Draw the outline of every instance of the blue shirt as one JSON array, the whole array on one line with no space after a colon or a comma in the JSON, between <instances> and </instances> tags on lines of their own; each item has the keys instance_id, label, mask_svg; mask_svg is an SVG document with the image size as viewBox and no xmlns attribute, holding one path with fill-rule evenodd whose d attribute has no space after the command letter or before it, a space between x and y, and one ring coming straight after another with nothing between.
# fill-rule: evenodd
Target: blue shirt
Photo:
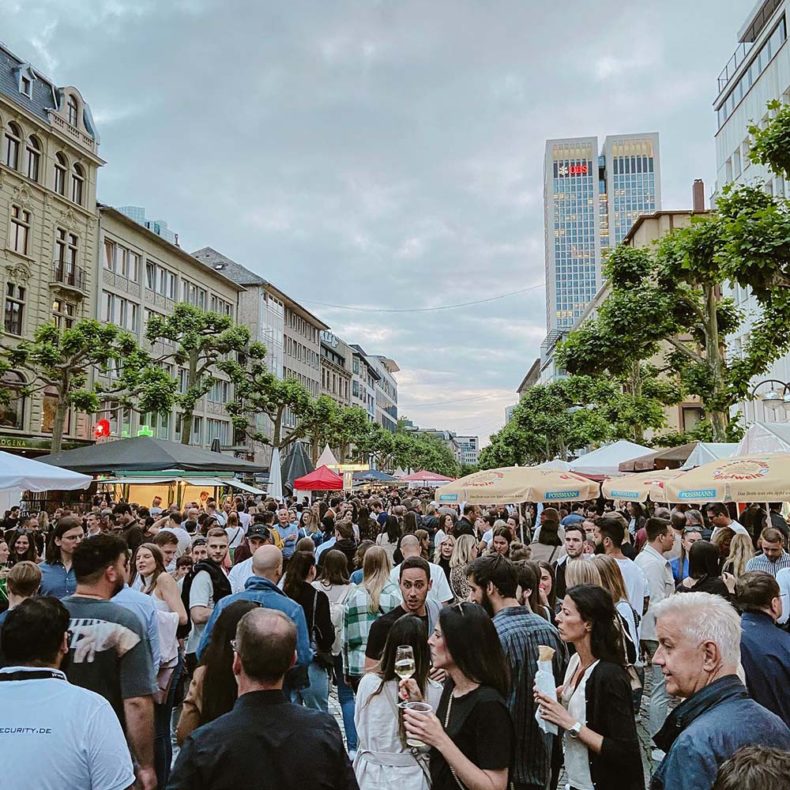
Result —
<instances>
[{"instance_id":1,"label":"blue shirt","mask_svg":"<svg viewBox=\"0 0 790 790\"><path fill-rule=\"evenodd\" d=\"M40 571L42 576L39 594L43 596L53 596L60 599L72 595L76 592L76 577L74 571L73 566L67 571L65 567L59 560L52 564L45 562L38 565Z\"/></svg>"},{"instance_id":2,"label":"blue shirt","mask_svg":"<svg viewBox=\"0 0 790 790\"><path fill-rule=\"evenodd\" d=\"M226 607L237 601L251 601L263 607L280 611L290 618L297 626L297 665L307 667L313 658L304 611L300 604L290 598L271 581L260 576L251 576L246 580L244 591L223 597L215 606L206 624L196 652L197 658L200 659L210 640L212 630L219 616Z\"/></svg>"},{"instance_id":3,"label":"blue shirt","mask_svg":"<svg viewBox=\"0 0 790 790\"><path fill-rule=\"evenodd\" d=\"M680 557L670 560L670 565L675 582L679 583L689 575L689 560L687 556L684 560L682 571L682 573L680 567Z\"/></svg>"},{"instance_id":4,"label":"blue shirt","mask_svg":"<svg viewBox=\"0 0 790 790\"><path fill-rule=\"evenodd\" d=\"M363 569L357 569L351 574L350 579L350 583L357 585L361 584L364 577L363 573Z\"/></svg>"},{"instance_id":5,"label":"blue shirt","mask_svg":"<svg viewBox=\"0 0 790 790\"><path fill-rule=\"evenodd\" d=\"M158 624L158 617L156 613L156 607L151 597L127 585L110 600L135 614L146 632L150 644L154 676L158 674L161 658Z\"/></svg>"},{"instance_id":6,"label":"blue shirt","mask_svg":"<svg viewBox=\"0 0 790 790\"><path fill-rule=\"evenodd\" d=\"M741 661L745 674L747 687L753 699L780 717L790 727L790 634L775 625L773 620L768 614L747 612L742 615Z\"/></svg>"},{"instance_id":7,"label":"blue shirt","mask_svg":"<svg viewBox=\"0 0 790 790\"><path fill-rule=\"evenodd\" d=\"M323 541L317 548L315 555L317 563L322 554L326 551L330 549L336 544L336 538L333 534L329 539Z\"/></svg>"},{"instance_id":8,"label":"blue shirt","mask_svg":"<svg viewBox=\"0 0 790 790\"><path fill-rule=\"evenodd\" d=\"M293 555L298 537L298 526L295 524L289 524L284 527L277 523L274 526L283 542L282 554L284 559L288 559ZM294 539L290 543L286 543L286 538L290 538Z\"/></svg>"}]
</instances>

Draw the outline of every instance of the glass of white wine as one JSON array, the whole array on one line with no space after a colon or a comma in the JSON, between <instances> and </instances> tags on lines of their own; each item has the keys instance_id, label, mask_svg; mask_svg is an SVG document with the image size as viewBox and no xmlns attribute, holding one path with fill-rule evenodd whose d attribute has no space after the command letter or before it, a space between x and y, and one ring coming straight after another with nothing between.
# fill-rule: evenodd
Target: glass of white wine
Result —
<instances>
[{"instance_id":1,"label":"glass of white wine","mask_svg":"<svg viewBox=\"0 0 790 790\"><path fill-rule=\"evenodd\" d=\"M407 679L413 676L415 671L415 662L413 648L411 645L401 645L396 648L396 654L394 668L396 674L403 680Z\"/></svg>"}]
</instances>

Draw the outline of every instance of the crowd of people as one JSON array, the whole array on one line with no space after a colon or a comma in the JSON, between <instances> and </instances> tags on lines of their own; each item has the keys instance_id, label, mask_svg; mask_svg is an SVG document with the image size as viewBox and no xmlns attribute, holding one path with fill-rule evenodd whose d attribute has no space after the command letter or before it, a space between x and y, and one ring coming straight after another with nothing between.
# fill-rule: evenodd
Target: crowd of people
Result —
<instances>
[{"instance_id":1,"label":"crowd of people","mask_svg":"<svg viewBox=\"0 0 790 790\"><path fill-rule=\"evenodd\" d=\"M554 790L561 781L572 790L779 788L772 778L790 776L790 560L787 524L778 505L750 505L741 513L723 504L645 508L637 503L577 502L556 506L439 506L428 490L405 495L395 488L374 493L350 492L312 502L234 497L187 504L181 509L156 497L150 506L96 499L92 506L33 513L12 508L0 523L0 758L7 787L68 788L341 788L421 790ZM641 716L653 749L645 756L636 726ZM342 727L329 712L333 692L340 708Z\"/></svg>"}]
</instances>

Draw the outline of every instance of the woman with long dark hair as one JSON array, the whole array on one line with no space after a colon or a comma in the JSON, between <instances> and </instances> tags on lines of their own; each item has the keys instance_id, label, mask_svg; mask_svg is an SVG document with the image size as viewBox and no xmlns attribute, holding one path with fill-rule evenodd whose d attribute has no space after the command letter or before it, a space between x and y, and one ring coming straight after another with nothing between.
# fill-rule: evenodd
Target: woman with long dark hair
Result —
<instances>
[{"instance_id":1,"label":"woman with long dark hair","mask_svg":"<svg viewBox=\"0 0 790 790\"><path fill-rule=\"evenodd\" d=\"M393 561L393 557L401 536L401 527L397 517L389 514L379 534L376 539L376 544L382 547L387 554L391 564Z\"/></svg>"},{"instance_id":2,"label":"woman with long dark hair","mask_svg":"<svg viewBox=\"0 0 790 790\"><path fill-rule=\"evenodd\" d=\"M694 543L689 550L689 576L677 586L677 592L706 592L719 595L730 601L731 596L728 588L720 574L720 548L710 542L701 540Z\"/></svg>"},{"instance_id":3,"label":"woman with long dark hair","mask_svg":"<svg viewBox=\"0 0 790 790\"><path fill-rule=\"evenodd\" d=\"M566 555L563 546L563 537L560 533L560 522L553 517L543 519L537 539L531 543L532 559L539 562L544 561L551 564ZM552 508L545 508L544 513L554 509Z\"/></svg>"},{"instance_id":4,"label":"woman with long dark hair","mask_svg":"<svg viewBox=\"0 0 790 790\"><path fill-rule=\"evenodd\" d=\"M620 629L616 623L616 611L610 593L601 587L590 585L578 585L568 590L557 618L558 630L562 640L575 646L575 652L569 663L558 701L540 692L535 693L541 716L564 730L565 770L570 787L584 790L644 790L644 777L634 715L630 682L625 667L624 651Z\"/></svg>"},{"instance_id":5,"label":"woman with long dark hair","mask_svg":"<svg viewBox=\"0 0 790 790\"><path fill-rule=\"evenodd\" d=\"M39 559L33 534L25 530L19 530L10 538L8 542L10 553L8 561L11 565L24 561L31 561L38 564Z\"/></svg>"},{"instance_id":6,"label":"woman with long dark hair","mask_svg":"<svg viewBox=\"0 0 790 790\"><path fill-rule=\"evenodd\" d=\"M342 656L343 640L343 622L346 602L353 588L348 575L348 564L346 556L341 551L329 550L324 555L320 576L313 583L313 587L326 595L329 601L331 621L334 629L334 642L331 649L335 682L336 682L338 699L341 709L347 745L349 753L357 748L357 737L354 722L355 707L353 690L345 681Z\"/></svg>"},{"instance_id":7,"label":"woman with long dark hair","mask_svg":"<svg viewBox=\"0 0 790 790\"><path fill-rule=\"evenodd\" d=\"M302 606L310 635L314 656L308 668L309 686L296 692L297 698L309 708L328 712L328 698L331 673L333 669L332 651L335 635L330 613L329 599L326 594L312 586L317 571L315 555L305 552L295 552L290 559L283 587L285 594Z\"/></svg>"},{"instance_id":8,"label":"woman with long dark hair","mask_svg":"<svg viewBox=\"0 0 790 790\"><path fill-rule=\"evenodd\" d=\"M387 790L392 787L401 790L426 790L429 786L425 772L427 765L418 757L413 757L404 739L404 733L399 725L399 679L394 669L399 646L410 646L416 663L412 680L419 693L414 695L415 699L426 700L436 710L442 694L442 686L428 678L430 666L430 653L425 633L425 627L418 617L407 615L398 619L389 632L380 663L379 672L366 674L359 684L355 719L359 738L359 748L353 764L360 790Z\"/></svg>"},{"instance_id":9,"label":"woman with long dark hair","mask_svg":"<svg viewBox=\"0 0 790 790\"><path fill-rule=\"evenodd\" d=\"M177 741L180 747L186 738L198 727L209 722L231 710L237 697L237 682L232 670L233 658L233 650L230 643L235 636L237 626L243 615L259 606L252 601L236 601L225 608L217 619L201 661L194 673L183 706L176 731Z\"/></svg>"},{"instance_id":10,"label":"woman with long dark hair","mask_svg":"<svg viewBox=\"0 0 790 790\"><path fill-rule=\"evenodd\" d=\"M433 667L445 670L448 676L436 714L404 710L404 722L407 733L430 746L430 772L433 790L454 790L483 787L493 790L505 790L514 747L513 725L505 701L509 692L509 667L494 625L484 609L477 604L463 602L442 608L438 623L429 640ZM402 686L413 699L419 695L415 682L402 680Z\"/></svg>"}]
</instances>

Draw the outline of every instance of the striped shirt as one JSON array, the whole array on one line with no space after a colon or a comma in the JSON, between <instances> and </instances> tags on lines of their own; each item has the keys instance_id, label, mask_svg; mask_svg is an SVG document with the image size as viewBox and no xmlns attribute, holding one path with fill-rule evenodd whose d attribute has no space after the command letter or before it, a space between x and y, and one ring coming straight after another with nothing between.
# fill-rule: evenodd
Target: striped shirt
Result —
<instances>
[{"instance_id":1,"label":"striped shirt","mask_svg":"<svg viewBox=\"0 0 790 790\"><path fill-rule=\"evenodd\" d=\"M790 568L790 554L782 550L782 553L776 561L771 560L763 554L759 554L748 561L746 567L746 572L757 571L765 572L775 577L779 571L786 568Z\"/></svg>"},{"instance_id":2,"label":"striped shirt","mask_svg":"<svg viewBox=\"0 0 790 790\"><path fill-rule=\"evenodd\" d=\"M525 607L516 606L503 609L496 614L493 621L511 668L511 690L507 703L514 725L516 746L510 778L513 783L545 786L550 779L551 765L552 737L541 730L535 718L536 707L533 694L534 679L537 671L538 650L541 645L554 648L553 669L556 685L560 685L563 681L567 659L567 650L554 626Z\"/></svg>"},{"instance_id":3,"label":"striped shirt","mask_svg":"<svg viewBox=\"0 0 790 790\"><path fill-rule=\"evenodd\" d=\"M371 626L376 619L400 605L401 601L399 588L388 581L381 592L378 611L371 613L370 609L371 599L366 589L361 584L350 592L346 600L344 618L343 663L345 672L348 676L359 677L364 674L365 652Z\"/></svg>"}]
</instances>

